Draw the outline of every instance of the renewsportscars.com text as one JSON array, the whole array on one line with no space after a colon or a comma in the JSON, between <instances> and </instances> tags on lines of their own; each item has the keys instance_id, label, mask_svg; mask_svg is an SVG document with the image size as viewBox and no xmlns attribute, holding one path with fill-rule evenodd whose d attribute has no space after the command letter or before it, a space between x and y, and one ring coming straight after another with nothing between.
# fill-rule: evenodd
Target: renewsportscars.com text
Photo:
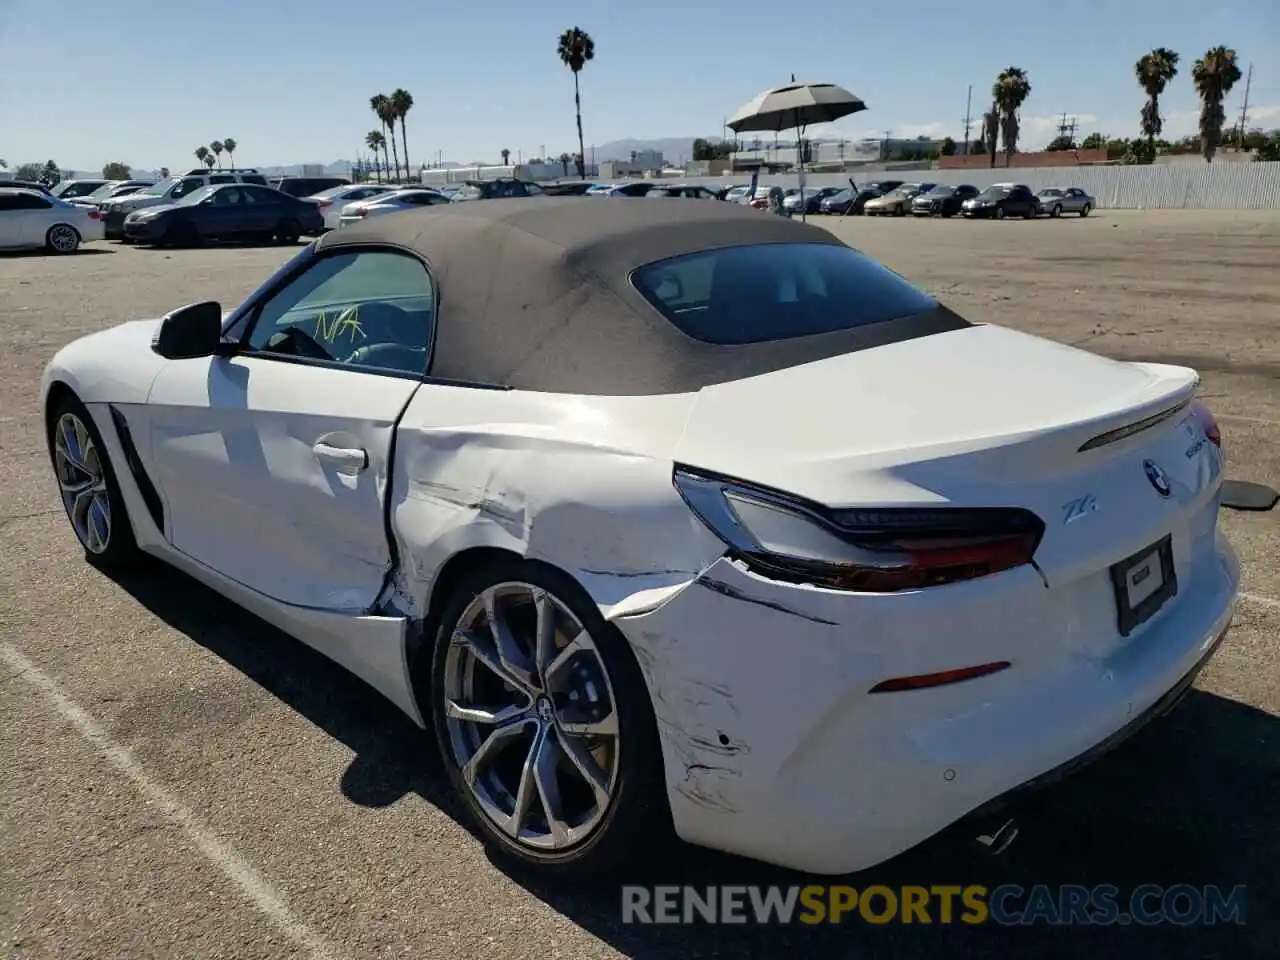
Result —
<instances>
[{"instance_id":1,"label":"renewsportscars.com text","mask_svg":"<svg viewBox=\"0 0 1280 960\"><path fill-rule=\"evenodd\" d=\"M1060 925L1181 925L1245 924L1246 887L1142 885L1126 893L1112 885L1037 885L1029 888L1010 884L991 888L979 885L888 886L874 885L863 888L817 885L784 887L734 886L706 887L622 886L622 922L656 924L830 924L856 921L871 924Z\"/></svg>"}]
</instances>

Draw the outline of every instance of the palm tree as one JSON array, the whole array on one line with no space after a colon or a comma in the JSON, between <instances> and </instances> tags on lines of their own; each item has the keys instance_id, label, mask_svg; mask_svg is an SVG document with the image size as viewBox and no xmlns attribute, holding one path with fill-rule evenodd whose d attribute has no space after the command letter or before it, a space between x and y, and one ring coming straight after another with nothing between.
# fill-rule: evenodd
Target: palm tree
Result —
<instances>
[{"instance_id":1,"label":"palm tree","mask_svg":"<svg viewBox=\"0 0 1280 960\"><path fill-rule=\"evenodd\" d=\"M234 168L234 154L237 147L237 142L232 138L224 138L222 142L225 149L229 156L229 162L231 167Z\"/></svg>"},{"instance_id":2,"label":"palm tree","mask_svg":"<svg viewBox=\"0 0 1280 960\"><path fill-rule=\"evenodd\" d=\"M996 152L1000 123L1000 108L998 102L993 102L991 110L983 115L982 140L990 161L990 168L994 169L996 161Z\"/></svg>"},{"instance_id":3,"label":"palm tree","mask_svg":"<svg viewBox=\"0 0 1280 960\"><path fill-rule=\"evenodd\" d=\"M1201 102L1199 126L1202 153L1207 162L1211 162L1220 142L1225 118L1223 103L1227 95L1242 75L1237 63L1236 50L1218 46L1209 50L1193 64L1192 77Z\"/></svg>"},{"instance_id":4,"label":"palm tree","mask_svg":"<svg viewBox=\"0 0 1280 960\"><path fill-rule=\"evenodd\" d=\"M579 75L586 63L594 59L595 53L594 42L590 36L575 25L561 34L559 38L557 51L560 59L573 73L575 92L575 104L579 149L578 170L579 178L585 179L585 167L581 158L585 156L579 82Z\"/></svg>"},{"instance_id":5,"label":"palm tree","mask_svg":"<svg viewBox=\"0 0 1280 960\"><path fill-rule=\"evenodd\" d=\"M500 152L503 167L508 165L511 151L509 149L503 148Z\"/></svg>"},{"instance_id":6,"label":"palm tree","mask_svg":"<svg viewBox=\"0 0 1280 960\"><path fill-rule=\"evenodd\" d=\"M1017 150L1017 143L1020 130L1018 112L1031 92L1031 85L1024 70L1020 68L1011 66L1001 73L993 87L993 96L999 108L1000 116L1001 137L1006 157L1006 168L1010 165L1012 156Z\"/></svg>"},{"instance_id":7,"label":"palm tree","mask_svg":"<svg viewBox=\"0 0 1280 960\"><path fill-rule=\"evenodd\" d=\"M558 160L561 164L563 169L564 175L568 176L569 165L573 158L566 152L559 155Z\"/></svg>"},{"instance_id":8,"label":"palm tree","mask_svg":"<svg viewBox=\"0 0 1280 960\"><path fill-rule=\"evenodd\" d=\"M1141 110L1141 130L1148 140L1149 154L1154 157L1154 141L1162 132L1162 120L1159 110L1159 98L1166 86L1177 74L1178 53L1163 47L1154 49L1136 62L1135 69L1136 78L1149 98Z\"/></svg>"},{"instance_id":9,"label":"palm tree","mask_svg":"<svg viewBox=\"0 0 1280 960\"><path fill-rule=\"evenodd\" d=\"M220 155L224 152L225 146L221 141L215 140L210 145L210 151L212 152L216 159L217 166L221 167Z\"/></svg>"},{"instance_id":10,"label":"palm tree","mask_svg":"<svg viewBox=\"0 0 1280 960\"><path fill-rule=\"evenodd\" d=\"M383 133L376 130L368 132L365 139L366 146L373 152L375 159L375 173L380 183L382 179L380 164L378 163L379 153L381 150L384 154L386 150L386 142Z\"/></svg>"},{"instance_id":11,"label":"palm tree","mask_svg":"<svg viewBox=\"0 0 1280 960\"><path fill-rule=\"evenodd\" d=\"M390 145L395 161L395 179L400 180L399 152L396 145L395 128L395 117L390 98L384 94L378 94L370 99L371 107L379 119ZM391 168L388 163L388 172Z\"/></svg>"},{"instance_id":12,"label":"palm tree","mask_svg":"<svg viewBox=\"0 0 1280 960\"><path fill-rule=\"evenodd\" d=\"M412 95L402 88L397 88L390 96L393 119L398 119L401 127L401 137L400 141L404 156L404 165L406 177L411 177L411 172L407 149L407 142L405 130L405 118L408 112L413 108L414 102Z\"/></svg>"},{"instance_id":13,"label":"palm tree","mask_svg":"<svg viewBox=\"0 0 1280 960\"><path fill-rule=\"evenodd\" d=\"M194 150L194 155L201 164L202 165L209 165L208 161L210 154L208 147L201 145Z\"/></svg>"}]
</instances>

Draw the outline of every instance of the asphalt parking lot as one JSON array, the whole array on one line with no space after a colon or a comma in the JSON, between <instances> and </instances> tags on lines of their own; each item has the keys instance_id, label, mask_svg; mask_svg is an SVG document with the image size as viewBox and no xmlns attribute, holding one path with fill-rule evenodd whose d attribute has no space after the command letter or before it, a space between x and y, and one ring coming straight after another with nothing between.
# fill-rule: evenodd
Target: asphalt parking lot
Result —
<instances>
[{"instance_id":1,"label":"asphalt parking lot","mask_svg":"<svg viewBox=\"0 0 1280 960\"><path fill-rule=\"evenodd\" d=\"M357 680L177 574L155 568L116 582L84 564L56 499L36 402L40 370L58 347L84 333L209 297L232 306L294 251L277 247L158 251L97 242L72 258L0 255L0 481L7 492L0 510L0 957L121 958L609 957L1134 956L1247 958L1280 955L1280 828L1280 513L1222 515L1243 559L1245 591L1231 636L1182 708L1046 798L1007 855L984 860L953 844L931 843L849 884L1186 884L1248 887L1245 926L1008 928L940 924L798 928L625 926L616 885L549 888L499 869L455 818L426 736ZM1221 419L1231 476L1280 486L1280 222L1276 213L1100 212L1085 220L982 222L812 218L944 299L959 312L1123 358L1190 364L1203 372L1203 392ZM797 883L794 875L706 852L681 850L637 873L637 881L707 884Z\"/></svg>"}]
</instances>

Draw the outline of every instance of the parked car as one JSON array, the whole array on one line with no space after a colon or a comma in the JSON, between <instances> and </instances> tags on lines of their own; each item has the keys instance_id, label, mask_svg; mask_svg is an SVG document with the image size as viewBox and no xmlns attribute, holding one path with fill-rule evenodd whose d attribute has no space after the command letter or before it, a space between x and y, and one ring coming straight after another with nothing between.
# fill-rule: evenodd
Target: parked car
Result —
<instances>
[{"instance_id":1,"label":"parked car","mask_svg":"<svg viewBox=\"0 0 1280 960\"><path fill-rule=\"evenodd\" d=\"M436 190L423 188L395 190L371 197L366 200L349 203L342 208L338 224L344 227L362 222L368 218L427 207L448 205L453 202L450 198Z\"/></svg>"},{"instance_id":2,"label":"parked car","mask_svg":"<svg viewBox=\"0 0 1280 960\"><path fill-rule=\"evenodd\" d=\"M103 239L103 224L99 210L80 207L59 198L33 190L2 185L0 189L0 249L44 249L57 254L75 253L81 243Z\"/></svg>"},{"instance_id":3,"label":"parked car","mask_svg":"<svg viewBox=\"0 0 1280 960\"><path fill-rule=\"evenodd\" d=\"M524 197L544 197L542 187L536 183L513 178L499 178L491 180L470 180L456 190L452 199L459 202L466 201L500 199Z\"/></svg>"},{"instance_id":4,"label":"parked car","mask_svg":"<svg viewBox=\"0 0 1280 960\"><path fill-rule=\"evenodd\" d=\"M104 184L92 193L74 198L70 202L79 205L89 206L96 209L106 200L134 193L142 189L153 187L156 181L132 180L111 181Z\"/></svg>"},{"instance_id":5,"label":"parked car","mask_svg":"<svg viewBox=\"0 0 1280 960\"><path fill-rule=\"evenodd\" d=\"M332 187L305 198L309 202L314 203L319 209L324 219L324 228L328 230L339 228L343 209L349 204L363 201L392 192L395 188L387 185L367 184L345 184Z\"/></svg>"},{"instance_id":6,"label":"parked car","mask_svg":"<svg viewBox=\"0 0 1280 960\"><path fill-rule=\"evenodd\" d=\"M254 168L239 168L211 171L206 168L195 168L181 175L173 176L154 185L123 197L105 200L98 206L104 215L105 234L108 239L125 239L124 223L129 214L141 210L164 205L170 205L207 186L238 183L267 186L266 179Z\"/></svg>"},{"instance_id":7,"label":"parked car","mask_svg":"<svg viewBox=\"0 0 1280 960\"><path fill-rule=\"evenodd\" d=\"M864 204L864 214L868 216L881 216L886 215L903 216L910 212L913 200L917 196L932 190L938 184L932 183L906 183L880 196L869 199Z\"/></svg>"},{"instance_id":8,"label":"parked car","mask_svg":"<svg viewBox=\"0 0 1280 960\"><path fill-rule=\"evenodd\" d=\"M66 201L70 201L77 198L88 196L101 187L110 182L104 179L77 179L75 180L62 180L52 188L52 195Z\"/></svg>"},{"instance_id":9,"label":"parked car","mask_svg":"<svg viewBox=\"0 0 1280 960\"><path fill-rule=\"evenodd\" d=\"M956 186L939 184L926 193L919 194L912 200L911 211L914 216L933 216L950 217L961 212L963 202L979 195L980 191L975 186L967 184Z\"/></svg>"},{"instance_id":10,"label":"parked car","mask_svg":"<svg viewBox=\"0 0 1280 960\"><path fill-rule=\"evenodd\" d=\"M52 188L46 184L36 181L10 179L0 180L0 188L21 189L32 190L47 195L52 195Z\"/></svg>"},{"instance_id":11,"label":"parked car","mask_svg":"<svg viewBox=\"0 0 1280 960\"><path fill-rule=\"evenodd\" d=\"M1065 188L1053 187L1042 190L1037 196L1037 202L1042 213L1047 213L1052 217L1058 217L1065 213L1076 213L1082 217L1087 217L1096 204L1094 198L1082 189L1074 187Z\"/></svg>"},{"instance_id":12,"label":"parked car","mask_svg":"<svg viewBox=\"0 0 1280 960\"><path fill-rule=\"evenodd\" d=\"M732 203L742 203L748 201L751 190L750 185L741 184L727 187L721 196L721 200Z\"/></svg>"},{"instance_id":13,"label":"parked car","mask_svg":"<svg viewBox=\"0 0 1280 960\"><path fill-rule=\"evenodd\" d=\"M303 177L286 177L271 178L268 185L285 193L298 198L308 197L336 187L350 186L352 182L347 178L335 176Z\"/></svg>"},{"instance_id":14,"label":"parked car","mask_svg":"<svg viewBox=\"0 0 1280 960\"><path fill-rule=\"evenodd\" d=\"M153 554L357 674L432 735L441 760L403 754L441 777L480 837L500 855L552 876L620 866L674 830L685 840L811 873L846 874L882 863L962 819L976 837L1007 820L988 811L1079 768L1178 703L1226 635L1240 587L1240 565L1217 516L1224 469L1220 435L1189 367L1121 361L961 316L824 229L723 204L608 204L545 198L383 216L311 243L228 315L213 301L98 331L60 348L43 373L38 400L59 496L85 557L106 568ZM1205 772L1174 758L1165 777Z\"/></svg>"},{"instance_id":15,"label":"parked car","mask_svg":"<svg viewBox=\"0 0 1280 960\"><path fill-rule=\"evenodd\" d=\"M646 196L655 185L652 181L642 180L625 182L598 184L587 190L585 195L595 197L603 196L639 198Z\"/></svg>"},{"instance_id":16,"label":"parked car","mask_svg":"<svg viewBox=\"0 0 1280 960\"><path fill-rule=\"evenodd\" d=\"M591 181L581 181L577 182L541 184L545 196L583 196L593 187L598 185Z\"/></svg>"},{"instance_id":17,"label":"parked car","mask_svg":"<svg viewBox=\"0 0 1280 960\"><path fill-rule=\"evenodd\" d=\"M187 246L210 240L244 240L275 241L286 244L296 243L302 235L314 235L323 231L323 218L317 206L266 186L241 183L207 186L169 205L147 208L129 214L123 225L125 238L132 242L174 246Z\"/></svg>"},{"instance_id":18,"label":"parked car","mask_svg":"<svg viewBox=\"0 0 1280 960\"><path fill-rule=\"evenodd\" d=\"M653 186L645 196L647 198L663 198L708 199L713 200L717 199L716 193L704 186L683 184Z\"/></svg>"},{"instance_id":19,"label":"parked car","mask_svg":"<svg viewBox=\"0 0 1280 960\"><path fill-rule=\"evenodd\" d=\"M821 187L806 187L804 191L803 207L799 189L785 197L783 203L789 213L798 214L802 212L808 214L819 213L822 201L840 192L842 188L835 186L825 186Z\"/></svg>"},{"instance_id":20,"label":"parked car","mask_svg":"<svg viewBox=\"0 0 1280 960\"><path fill-rule=\"evenodd\" d=\"M996 184L985 189L977 196L963 202L961 210L963 216L970 218L991 218L1002 219L1013 216L1021 216L1027 219L1032 219L1038 215L1039 205L1036 197L1027 186L1019 184Z\"/></svg>"}]
</instances>

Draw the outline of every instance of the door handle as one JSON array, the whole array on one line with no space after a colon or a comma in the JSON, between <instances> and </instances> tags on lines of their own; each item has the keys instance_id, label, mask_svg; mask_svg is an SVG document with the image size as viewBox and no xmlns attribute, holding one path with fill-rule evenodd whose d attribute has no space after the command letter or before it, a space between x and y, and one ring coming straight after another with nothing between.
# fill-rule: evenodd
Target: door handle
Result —
<instances>
[{"instance_id":1,"label":"door handle","mask_svg":"<svg viewBox=\"0 0 1280 960\"><path fill-rule=\"evenodd\" d=\"M369 462L367 451L363 449L339 447L321 441L314 444L312 448L314 456L322 462L331 463L344 473L353 474L368 468Z\"/></svg>"}]
</instances>

